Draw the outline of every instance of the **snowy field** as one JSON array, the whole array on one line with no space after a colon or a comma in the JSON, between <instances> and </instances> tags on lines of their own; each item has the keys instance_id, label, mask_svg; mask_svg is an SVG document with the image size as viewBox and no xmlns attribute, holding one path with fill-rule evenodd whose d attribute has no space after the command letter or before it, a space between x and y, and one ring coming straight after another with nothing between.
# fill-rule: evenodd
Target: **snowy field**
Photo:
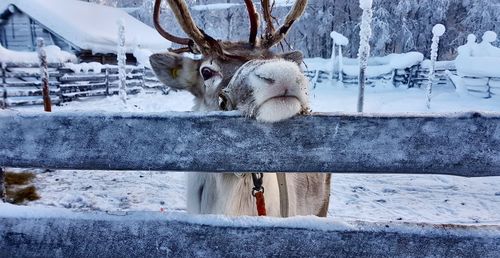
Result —
<instances>
[{"instance_id":1,"label":"snowy field","mask_svg":"<svg viewBox=\"0 0 500 258\"><path fill-rule=\"evenodd\" d=\"M334 174L332 181L331 199L329 215L333 220L344 221L360 220L377 222L382 221L394 221L444 223L487 224L500 225L500 177L480 178L465 178L449 176L381 175L348 174ZM134 171L126 172L104 171L61 171L49 172L39 171L35 182L42 199L28 204L32 206L52 206L78 210L99 210L111 213L142 210L164 212L185 210L185 173L177 172L142 172ZM365 99L365 111L377 113L475 111L500 112L500 96L484 99L471 96L464 92L457 92L451 85L434 88L431 109L427 110L425 104L425 90L398 88L378 85L367 89ZM353 86L345 87L330 81L324 81L311 90L311 107L314 112L355 111L357 94L357 88ZM192 105L192 97L186 92L173 92L166 96L158 92L143 92L138 95L129 96L126 112L144 112L189 111ZM64 111L86 111L90 110L111 111L124 110L117 96L80 100L53 107L53 112ZM15 107L18 112L41 110L41 106Z\"/></svg>"}]
</instances>

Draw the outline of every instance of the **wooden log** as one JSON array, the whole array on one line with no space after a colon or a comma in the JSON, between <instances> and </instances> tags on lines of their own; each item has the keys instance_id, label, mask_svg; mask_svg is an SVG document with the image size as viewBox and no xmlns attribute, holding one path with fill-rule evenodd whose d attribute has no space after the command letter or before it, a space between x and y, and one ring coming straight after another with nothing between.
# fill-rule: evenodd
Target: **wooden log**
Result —
<instances>
[{"instance_id":1,"label":"wooden log","mask_svg":"<svg viewBox=\"0 0 500 258\"><path fill-rule=\"evenodd\" d=\"M47 56L45 50L43 49L44 45L44 42L43 38L39 38L35 41L37 41L37 47L38 55L40 66L41 81L42 87L42 92L44 107L44 111L47 112L51 112L52 108L52 103L50 98L49 85L49 80L48 67Z\"/></svg>"},{"instance_id":2,"label":"wooden log","mask_svg":"<svg viewBox=\"0 0 500 258\"><path fill-rule=\"evenodd\" d=\"M42 96L43 90L38 88L18 87L20 88L10 87L8 88L7 89L7 97L18 97L37 96ZM58 89L51 88L50 87L49 92L51 95L58 94L60 90Z\"/></svg>"},{"instance_id":3,"label":"wooden log","mask_svg":"<svg viewBox=\"0 0 500 258\"><path fill-rule=\"evenodd\" d=\"M27 97L23 96L21 97L13 97L9 98L9 105L14 106L37 105L39 105L43 104L43 98L40 96L29 96ZM54 104L59 104L61 101L58 97L57 95L50 95L51 99Z\"/></svg>"},{"instance_id":4,"label":"wooden log","mask_svg":"<svg viewBox=\"0 0 500 258\"><path fill-rule=\"evenodd\" d=\"M6 68L39 68L39 63L15 63L9 62L4 64ZM60 68L65 65L62 63L48 63L48 67L51 68Z\"/></svg>"},{"instance_id":5,"label":"wooden log","mask_svg":"<svg viewBox=\"0 0 500 258\"><path fill-rule=\"evenodd\" d=\"M1 94L0 104L0 108L3 109L7 108L7 102L6 77L5 78L6 71L5 71L3 63L0 63L0 69L2 77L2 86L0 94Z\"/></svg>"},{"instance_id":6,"label":"wooden log","mask_svg":"<svg viewBox=\"0 0 500 258\"><path fill-rule=\"evenodd\" d=\"M0 112L0 132L5 132L0 143L0 165L11 167L28 167L109 170L157 170L231 172L246 171L306 172L311 171L326 172L447 174L461 176L500 176L500 114L464 113L441 115L368 115L344 114L319 114L294 118L283 122L270 124L260 123L240 116L238 112L141 114L63 113L48 114L7 112Z\"/></svg>"},{"instance_id":7,"label":"wooden log","mask_svg":"<svg viewBox=\"0 0 500 258\"><path fill-rule=\"evenodd\" d=\"M38 71L29 72L25 71L10 71L12 72L7 72L5 76L7 78L21 78L32 77L39 78L40 76L40 72ZM49 77L58 77L59 75L60 74L56 71L49 71Z\"/></svg>"},{"instance_id":8,"label":"wooden log","mask_svg":"<svg viewBox=\"0 0 500 258\"><path fill-rule=\"evenodd\" d=\"M38 81L31 81L25 82L21 81L17 82L17 81L15 82L10 82L6 83L6 86L9 87L41 87L43 86L42 82ZM60 83L56 81L49 81L49 84L55 86L56 86Z\"/></svg>"},{"instance_id":9,"label":"wooden log","mask_svg":"<svg viewBox=\"0 0 500 258\"><path fill-rule=\"evenodd\" d=\"M74 90L81 89L88 89L101 88L105 88L106 86L106 82L91 82L87 83L69 83L61 84L60 87L63 91L63 92L74 89Z\"/></svg>"},{"instance_id":10,"label":"wooden log","mask_svg":"<svg viewBox=\"0 0 500 258\"><path fill-rule=\"evenodd\" d=\"M59 79L60 81L65 83L69 82L86 81L101 81L105 80L106 76L105 74L97 73L93 73L83 74L77 73L79 74L66 74Z\"/></svg>"},{"instance_id":11,"label":"wooden log","mask_svg":"<svg viewBox=\"0 0 500 258\"><path fill-rule=\"evenodd\" d=\"M304 217L283 219L256 217L230 218L218 216L197 216L175 212L140 212L111 215L100 212L86 213L78 213L60 209L45 209L29 207L8 207L12 210L0 210L0 257L33 257L41 254L45 257L92 257L97 255L103 257L331 257L500 257L500 228L496 226L488 226L396 223L338 222L334 219Z\"/></svg>"}]
</instances>

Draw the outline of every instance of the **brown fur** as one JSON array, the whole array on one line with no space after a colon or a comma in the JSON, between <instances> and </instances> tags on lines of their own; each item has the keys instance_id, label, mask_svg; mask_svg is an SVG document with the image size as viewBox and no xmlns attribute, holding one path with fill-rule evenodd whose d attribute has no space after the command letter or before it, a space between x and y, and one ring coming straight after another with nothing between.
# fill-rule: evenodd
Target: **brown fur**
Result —
<instances>
[{"instance_id":1,"label":"brown fur","mask_svg":"<svg viewBox=\"0 0 500 258\"><path fill-rule=\"evenodd\" d=\"M21 204L25 203L29 201L34 201L40 199L36 189L32 184L33 180L37 177L34 173L26 172L17 173L5 171L6 202L14 204Z\"/></svg>"}]
</instances>

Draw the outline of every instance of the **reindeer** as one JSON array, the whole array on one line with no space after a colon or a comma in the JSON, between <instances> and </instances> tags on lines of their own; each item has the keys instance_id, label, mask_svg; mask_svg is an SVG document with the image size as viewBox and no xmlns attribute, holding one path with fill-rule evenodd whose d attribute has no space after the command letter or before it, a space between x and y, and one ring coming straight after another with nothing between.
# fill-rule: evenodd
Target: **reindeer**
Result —
<instances>
[{"instance_id":1,"label":"reindeer","mask_svg":"<svg viewBox=\"0 0 500 258\"><path fill-rule=\"evenodd\" d=\"M308 92L308 81L301 70L300 65L303 61L302 52L274 53L270 49L284 39L294 22L298 20L305 10L307 0L297 0L286 17L283 24L276 30L273 25L269 0L261 0L263 17L267 27L261 38L256 38L260 19L252 0L244 0L250 21L250 34L248 42L237 42L216 40L196 26L184 0L166 0L182 29L190 38L180 38L169 33L162 28L159 21L160 4L162 0L156 0L154 7L154 24L159 33L168 40L186 46L169 52L154 54L150 57L150 62L156 75L161 82L175 90L186 90L194 96L194 111L240 110L246 117L266 123L281 121L299 114L309 113ZM232 216L247 215L257 215L256 204L251 193L253 184L251 173L188 173L187 200L187 210L192 213L209 214L223 214ZM314 173L266 173L263 179L267 215L274 216L313 215L326 217L329 203L330 183L330 174ZM200 61L180 55L185 52L203 55Z\"/></svg>"}]
</instances>

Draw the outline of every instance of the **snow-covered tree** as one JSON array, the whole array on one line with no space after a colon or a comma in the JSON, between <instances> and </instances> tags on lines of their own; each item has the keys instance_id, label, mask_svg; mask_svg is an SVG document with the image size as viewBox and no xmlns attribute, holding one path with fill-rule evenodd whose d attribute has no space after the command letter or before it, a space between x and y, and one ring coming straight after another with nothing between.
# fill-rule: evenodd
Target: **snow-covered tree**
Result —
<instances>
[{"instance_id":1,"label":"snow-covered tree","mask_svg":"<svg viewBox=\"0 0 500 258\"><path fill-rule=\"evenodd\" d=\"M117 57L118 66L119 84L119 96L122 102L124 107L126 107L126 100L127 96L126 85L126 58L125 39L126 41L125 34L125 25L123 20L118 20L118 34Z\"/></svg>"},{"instance_id":2,"label":"snow-covered tree","mask_svg":"<svg viewBox=\"0 0 500 258\"><path fill-rule=\"evenodd\" d=\"M428 47L431 43L431 34L432 24L441 23L447 26L448 30L441 40L447 43L440 46L439 58L449 60L455 58L457 47L464 43L469 32L480 36L487 30L499 32L500 27L498 1L470 0L455 1L451 0L422 0L418 1L398 0L373 0L373 14L372 28L376 36L371 39L371 54L375 56L412 51L419 51L429 57ZM344 48L344 54L349 57L356 57L359 46L359 21L357 17L362 16L358 1L344 0L310 0L304 13L299 22L295 23L287 38L289 43L309 57L322 57L327 58L331 56L332 42L329 36L329 32L334 30L346 36L351 43ZM194 18L198 25L212 36L222 39L246 39L248 35L248 18L242 0L187 0ZM185 35L165 6L162 15L162 22L169 31L177 35ZM144 0L143 6L135 13L139 19L152 26L152 0ZM286 15L290 7L286 5L276 5L273 10L273 14L281 22ZM212 8L206 5L215 3L234 3L226 8ZM494 45L498 46L500 42L496 41ZM162 4L166 6L166 0Z\"/></svg>"},{"instance_id":3,"label":"snow-covered tree","mask_svg":"<svg viewBox=\"0 0 500 258\"><path fill-rule=\"evenodd\" d=\"M368 64L368 60L370 53L370 43L369 43L372 33L371 29L372 11L372 0L360 0L360 7L363 11L360 28L360 44L358 52L359 68L359 90L357 108L357 112L363 112L364 98L365 82L366 78L365 74Z\"/></svg>"},{"instance_id":4,"label":"snow-covered tree","mask_svg":"<svg viewBox=\"0 0 500 258\"><path fill-rule=\"evenodd\" d=\"M435 66L438 55L438 50L440 37L444 34L446 29L444 25L440 24L437 24L433 27L432 32L433 36L432 40L431 51L431 65L429 69L427 88L426 90L427 94L427 100L426 105L428 109L430 109L430 105L432 90L432 85L434 80L434 76Z\"/></svg>"}]
</instances>

